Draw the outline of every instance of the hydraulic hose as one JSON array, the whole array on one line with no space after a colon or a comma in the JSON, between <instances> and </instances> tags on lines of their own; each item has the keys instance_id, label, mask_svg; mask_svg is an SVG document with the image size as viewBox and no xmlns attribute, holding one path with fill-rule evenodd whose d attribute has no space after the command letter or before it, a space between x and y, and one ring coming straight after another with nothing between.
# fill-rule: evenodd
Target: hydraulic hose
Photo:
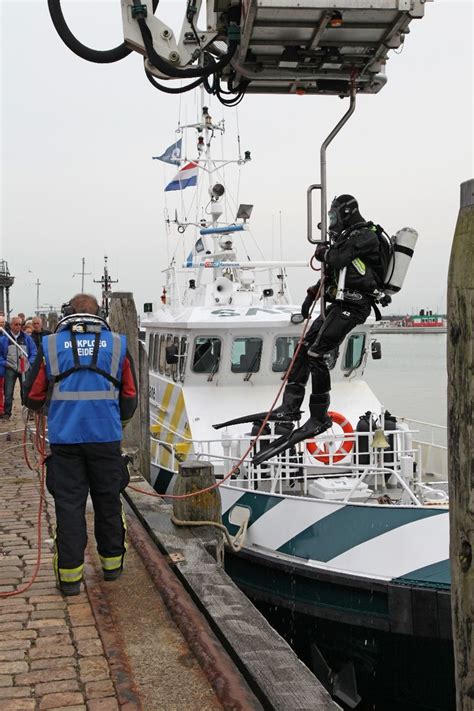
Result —
<instances>
[{"instance_id":1,"label":"hydraulic hose","mask_svg":"<svg viewBox=\"0 0 474 711\"><path fill-rule=\"evenodd\" d=\"M178 69L158 55L154 48L152 36L151 32L144 18L138 17L137 22L139 26L146 51L147 58L152 65L161 72L171 78L198 78L202 79L218 71L228 65L235 54L238 46L236 41L229 42L227 53L218 62L212 62L206 67L182 69Z\"/></svg>"},{"instance_id":2,"label":"hydraulic hose","mask_svg":"<svg viewBox=\"0 0 474 711\"><path fill-rule=\"evenodd\" d=\"M150 83L156 88L165 93L172 94L177 94L184 93L197 87L202 83L203 83L204 79L199 79L183 87L168 87L164 85L159 83L149 71L145 67L145 73Z\"/></svg>"},{"instance_id":3,"label":"hydraulic hose","mask_svg":"<svg viewBox=\"0 0 474 711\"><path fill-rule=\"evenodd\" d=\"M96 63L112 63L121 60L130 54L132 50L126 46L125 42L110 50L96 50L88 47L79 42L69 29L63 14L61 6L61 0L48 0L48 6L50 15L54 26L58 34L66 46L73 52L84 60ZM153 0L153 11L155 11L158 4L158 0Z\"/></svg>"}]
</instances>

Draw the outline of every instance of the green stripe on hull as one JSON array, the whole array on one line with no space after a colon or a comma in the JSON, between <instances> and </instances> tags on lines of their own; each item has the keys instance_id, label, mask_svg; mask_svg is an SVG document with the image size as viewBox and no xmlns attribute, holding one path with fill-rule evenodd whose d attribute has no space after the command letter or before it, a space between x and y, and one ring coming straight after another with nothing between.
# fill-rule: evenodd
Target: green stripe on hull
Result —
<instances>
[{"instance_id":1,"label":"green stripe on hull","mask_svg":"<svg viewBox=\"0 0 474 711\"><path fill-rule=\"evenodd\" d=\"M394 580L394 582L401 582L405 584L416 585L423 585L438 586L444 588L450 588L451 579L450 574L450 562L448 559L421 568L410 572Z\"/></svg>"},{"instance_id":2,"label":"green stripe on hull","mask_svg":"<svg viewBox=\"0 0 474 711\"><path fill-rule=\"evenodd\" d=\"M415 507L403 509L393 507L372 507L347 505L335 512L308 527L279 548L279 552L304 558L326 562L354 547L401 526L435 515L439 515L444 512L423 509Z\"/></svg>"},{"instance_id":3,"label":"green stripe on hull","mask_svg":"<svg viewBox=\"0 0 474 711\"><path fill-rule=\"evenodd\" d=\"M296 603L307 605L309 609L331 610L349 614L367 616L367 624L371 626L370 618L388 619L388 601L386 592L369 589L363 589L351 586L350 580L337 584L299 575L296 571L291 575L287 571L261 565L256 561L250 561L234 555L226 555L225 562L226 571L238 585L253 593L256 597L271 598L292 609Z\"/></svg>"},{"instance_id":4,"label":"green stripe on hull","mask_svg":"<svg viewBox=\"0 0 474 711\"><path fill-rule=\"evenodd\" d=\"M237 531L239 527L229 523L229 514L234 505L245 506L251 509L251 514L249 522L249 527L263 515L275 506L282 502L282 498L276 497L269 495L259 495L252 493L246 492L237 500L223 516L223 523L233 536Z\"/></svg>"}]
</instances>

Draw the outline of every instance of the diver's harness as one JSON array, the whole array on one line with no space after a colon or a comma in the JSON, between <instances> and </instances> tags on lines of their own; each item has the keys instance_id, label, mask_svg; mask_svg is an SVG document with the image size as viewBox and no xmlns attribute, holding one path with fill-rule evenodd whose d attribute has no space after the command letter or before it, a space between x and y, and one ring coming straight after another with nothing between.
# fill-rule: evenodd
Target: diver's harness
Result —
<instances>
[{"instance_id":1,"label":"diver's harness","mask_svg":"<svg viewBox=\"0 0 474 711\"><path fill-rule=\"evenodd\" d=\"M120 381L108 372L97 366L101 332L104 328L109 331L111 330L108 324L102 317L88 314L73 314L66 316L58 322L55 333L68 329L70 329L71 335L72 353L74 362L74 366L61 373L54 375L49 378L49 385L44 410L46 415L51 400L55 384L63 380L73 373L82 370L90 370L102 376L112 383L116 387L120 387ZM87 364L81 364L78 351L77 338L78 333L89 333L95 335L91 362Z\"/></svg>"},{"instance_id":2,"label":"diver's harness","mask_svg":"<svg viewBox=\"0 0 474 711\"><path fill-rule=\"evenodd\" d=\"M348 301L354 303L359 302L367 298L370 300L377 322L383 318L378 305L387 306L391 301L391 297L386 294L381 290L375 290L370 293L364 293L354 290L346 289L345 284L347 271L347 267L343 267L339 271L335 301ZM350 226L339 235L338 241L342 241L348 238L351 233L363 227L375 232L381 239L384 234L391 245L391 240L380 225L376 225L370 221L363 221ZM352 262L353 266L359 274L364 275L365 273L366 265L360 258L356 257Z\"/></svg>"}]
</instances>

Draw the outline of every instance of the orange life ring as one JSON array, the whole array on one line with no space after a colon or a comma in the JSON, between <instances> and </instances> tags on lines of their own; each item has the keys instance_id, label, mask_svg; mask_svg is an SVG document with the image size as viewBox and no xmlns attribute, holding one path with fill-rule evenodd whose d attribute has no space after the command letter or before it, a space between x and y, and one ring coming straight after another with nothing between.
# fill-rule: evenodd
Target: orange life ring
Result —
<instances>
[{"instance_id":1,"label":"orange life ring","mask_svg":"<svg viewBox=\"0 0 474 711\"><path fill-rule=\"evenodd\" d=\"M339 413L330 411L328 414L334 422L341 427L345 435L345 437L340 446L331 456L327 443L320 445L314 442L309 442L306 446L309 453L317 460L325 464L334 464L344 459L352 450L354 446L355 438L347 438L354 434L354 430L352 426L345 416Z\"/></svg>"}]
</instances>

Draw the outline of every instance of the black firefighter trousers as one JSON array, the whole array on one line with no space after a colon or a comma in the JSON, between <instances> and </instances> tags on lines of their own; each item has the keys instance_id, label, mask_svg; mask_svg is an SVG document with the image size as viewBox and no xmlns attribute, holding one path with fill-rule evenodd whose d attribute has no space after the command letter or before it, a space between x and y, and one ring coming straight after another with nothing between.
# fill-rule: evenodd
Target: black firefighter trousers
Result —
<instances>
[{"instance_id":1,"label":"black firefighter trousers","mask_svg":"<svg viewBox=\"0 0 474 711\"><path fill-rule=\"evenodd\" d=\"M56 524L55 554L53 564L58 582L74 582L82 580L85 548L87 543L87 533L85 513L87 498L90 491L94 512L94 531L99 555L104 570L122 569L125 550L125 520L120 495L129 483L128 469L121 455L120 442L72 444L68 445L51 444L51 454L46 461L47 470L46 485L55 502Z\"/></svg>"}]
</instances>

